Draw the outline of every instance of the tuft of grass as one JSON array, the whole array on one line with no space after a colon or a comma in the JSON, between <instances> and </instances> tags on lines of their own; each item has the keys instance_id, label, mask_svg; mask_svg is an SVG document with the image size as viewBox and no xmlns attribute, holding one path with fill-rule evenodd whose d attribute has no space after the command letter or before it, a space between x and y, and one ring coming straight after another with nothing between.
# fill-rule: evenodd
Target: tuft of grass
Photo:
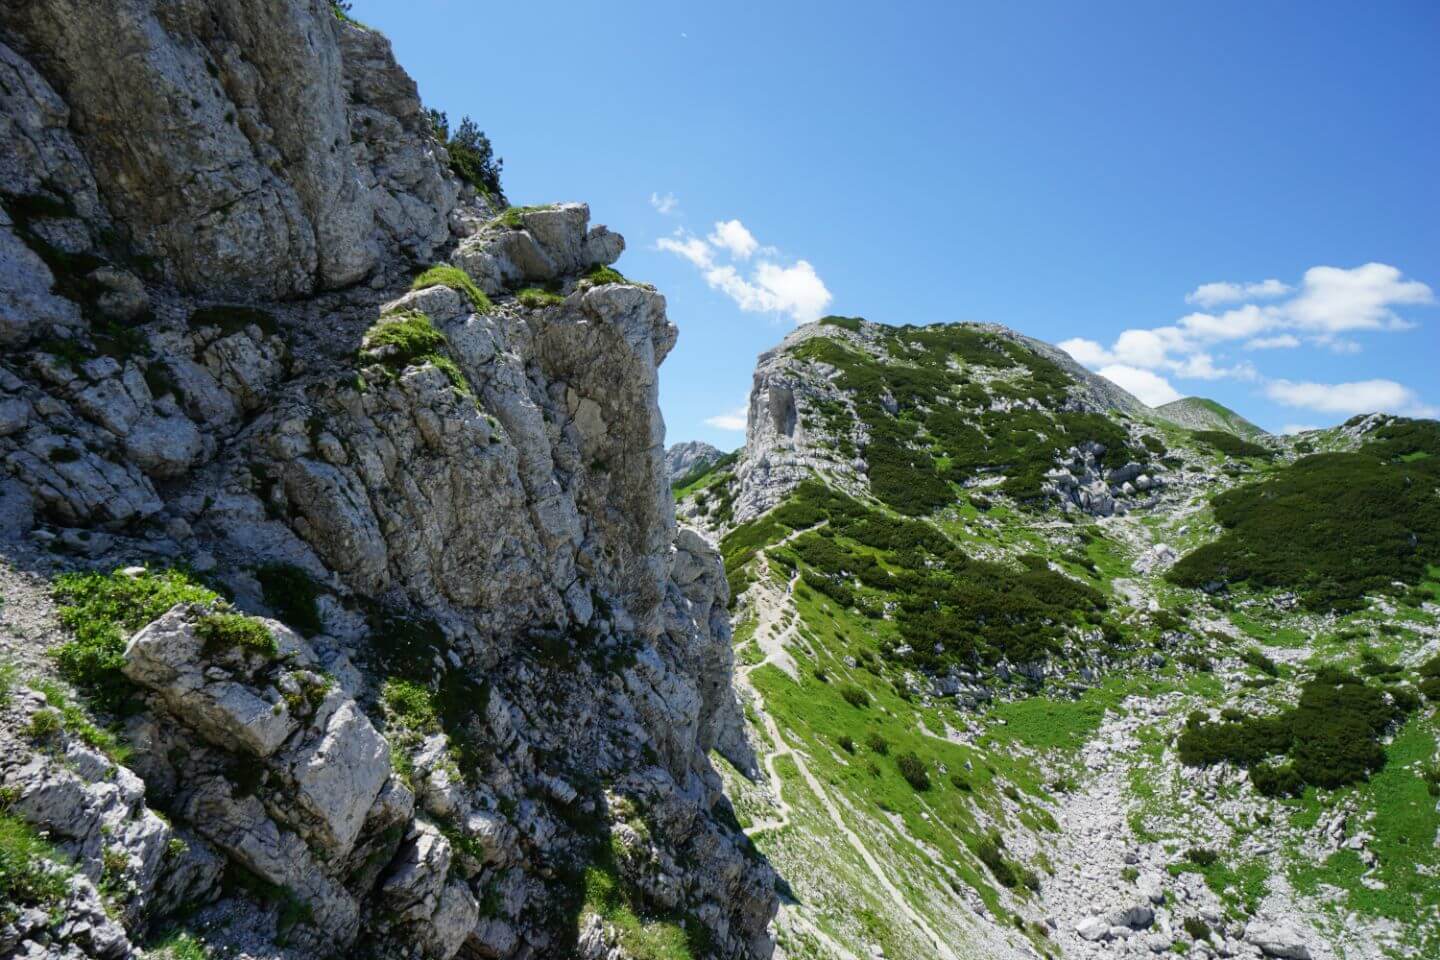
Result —
<instances>
[{"instance_id":1,"label":"tuft of grass","mask_svg":"<svg viewBox=\"0 0 1440 960\"><path fill-rule=\"evenodd\" d=\"M563 303L565 298L559 294L543 288L534 286L520 289L515 295L517 300L524 306L531 309L538 309Z\"/></svg>"},{"instance_id":2,"label":"tuft of grass","mask_svg":"<svg viewBox=\"0 0 1440 960\"><path fill-rule=\"evenodd\" d=\"M493 305L486 294L476 285L471 277L459 268L446 264L436 264L423 272L412 281L411 290L418 290L434 286L445 286L457 291L467 298L477 312L487 313L493 310Z\"/></svg>"},{"instance_id":3,"label":"tuft of grass","mask_svg":"<svg viewBox=\"0 0 1440 960\"><path fill-rule=\"evenodd\" d=\"M654 914L626 890L613 864L613 854L607 854L586 867L583 874L584 905L581 911L595 914L612 929L624 953L635 960L696 960L710 955L713 948L708 929L696 918L690 916L682 926L679 916Z\"/></svg>"},{"instance_id":4,"label":"tuft of grass","mask_svg":"<svg viewBox=\"0 0 1440 960\"><path fill-rule=\"evenodd\" d=\"M208 960L210 954L206 945L192 934L184 931L178 931L168 935L147 951L147 956L159 960Z\"/></svg>"},{"instance_id":5,"label":"tuft of grass","mask_svg":"<svg viewBox=\"0 0 1440 960\"><path fill-rule=\"evenodd\" d=\"M61 675L89 696L101 708L120 713L132 700L133 687L121 672L124 650L129 636L180 603L210 603L219 599L217 594L193 580L186 572L176 569L145 572L133 577L117 571L110 574L88 573L63 574L54 581L54 596L63 605L58 612L60 621L73 635L57 648L55 655Z\"/></svg>"},{"instance_id":6,"label":"tuft of grass","mask_svg":"<svg viewBox=\"0 0 1440 960\"><path fill-rule=\"evenodd\" d=\"M510 206L497 217L495 221L511 229L523 229L524 225L523 216L529 213L550 209L552 205L532 205L530 206Z\"/></svg>"},{"instance_id":7,"label":"tuft of grass","mask_svg":"<svg viewBox=\"0 0 1440 960\"><path fill-rule=\"evenodd\" d=\"M441 370L460 395L471 396L471 390L463 374L448 353L448 342L445 336L424 313L413 311L385 316L364 335L360 359L377 361L392 369L402 369L408 366L430 364Z\"/></svg>"},{"instance_id":8,"label":"tuft of grass","mask_svg":"<svg viewBox=\"0 0 1440 960\"><path fill-rule=\"evenodd\" d=\"M392 678L386 680L382 686L381 699L384 706L399 724L408 729L423 733L434 733L440 731L440 723L430 690L423 685L403 679Z\"/></svg>"},{"instance_id":9,"label":"tuft of grass","mask_svg":"<svg viewBox=\"0 0 1440 960\"><path fill-rule=\"evenodd\" d=\"M6 924L17 918L21 908L34 907L52 909L58 906L69 893L68 871L60 865L56 851L38 835L28 823L12 815L0 812L0 924Z\"/></svg>"},{"instance_id":10,"label":"tuft of grass","mask_svg":"<svg viewBox=\"0 0 1440 960\"><path fill-rule=\"evenodd\" d=\"M234 649L257 654L266 659L272 660L279 656L278 643L269 628L258 619L241 614L227 613L213 613L202 616L196 625L196 632L204 641L204 652L211 657Z\"/></svg>"},{"instance_id":11,"label":"tuft of grass","mask_svg":"<svg viewBox=\"0 0 1440 960\"><path fill-rule=\"evenodd\" d=\"M584 274L583 278L596 285L611 284L628 284L632 282L625 277L618 271L611 267L597 264Z\"/></svg>"}]
</instances>

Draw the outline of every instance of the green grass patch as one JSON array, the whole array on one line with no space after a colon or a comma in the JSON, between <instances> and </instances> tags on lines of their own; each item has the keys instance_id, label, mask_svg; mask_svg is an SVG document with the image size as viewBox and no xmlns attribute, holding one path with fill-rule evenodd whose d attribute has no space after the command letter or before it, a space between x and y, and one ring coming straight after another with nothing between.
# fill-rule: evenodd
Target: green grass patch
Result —
<instances>
[{"instance_id":1,"label":"green grass patch","mask_svg":"<svg viewBox=\"0 0 1440 960\"><path fill-rule=\"evenodd\" d=\"M493 305L487 295L476 285L471 277L460 268L446 264L435 264L416 277L411 286L411 290L418 290L434 286L446 286L462 294L469 302L476 312L487 313L493 311Z\"/></svg>"},{"instance_id":2,"label":"green grass patch","mask_svg":"<svg viewBox=\"0 0 1440 960\"><path fill-rule=\"evenodd\" d=\"M364 335L360 357L361 361L380 362L393 371L414 365L432 364L445 375L457 392L465 396L471 396L471 389L463 374L448 353L448 342L444 334L436 328L429 317L417 310L385 316Z\"/></svg>"},{"instance_id":3,"label":"green grass patch","mask_svg":"<svg viewBox=\"0 0 1440 960\"><path fill-rule=\"evenodd\" d=\"M561 294L541 287L532 286L518 290L514 296L521 305L531 309L539 309L564 303L565 298Z\"/></svg>"},{"instance_id":4,"label":"green grass patch","mask_svg":"<svg viewBox=\"0 0 1440 960\"><path fill-rule=\"evenodd\" d=\"M68 869L61 869L58 855L52 847L42 839L28 823L13 815L0 811L0 924L9 923L18 917L21 908L34 907L54 912L69 894Z\"/></svg>"},{"instance_id":5,"label":"green grass patch","mask_svg":"<svg viewBox=\"0 0 1440 960\"><path fill-rule=\"evenodd\" d=\"M72 636L54 651L60 673L99 706L112 712L121 712L130 704L134 688L121 672L124 650L130 636L179 603L212 603L220 597L179 569L148 571L133 577L117 571L110 574L86 573L66 573L55 579L54 596L61 605L58 619Z\"/></svg>"},{"instance_id":6,"label":"green grass patch","mask_svg":"<svg viewBox=\"0 0 1440 960\"><path fill-rule=\"evenodd\" d=\"M272 632L262 621L246 615L234 613L211 613L201 617L195 624L196 633L204 642L203 650L207 656L222 656L233 650L255 654L267 660L273 660L279 656L279 646Z\"/></svg>"}]
</instances>

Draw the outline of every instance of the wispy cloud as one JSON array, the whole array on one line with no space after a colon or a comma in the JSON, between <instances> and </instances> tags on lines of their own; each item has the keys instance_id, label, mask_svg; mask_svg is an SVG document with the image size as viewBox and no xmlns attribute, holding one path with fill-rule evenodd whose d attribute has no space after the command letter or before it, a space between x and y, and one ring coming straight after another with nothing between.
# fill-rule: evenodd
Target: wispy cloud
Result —
<instances>
[{"instance_id":1,"label":"wispy cloud","mask_svg":"<svg viewBox=\"0 0 1440 960\"><path fill-rule=\"evenodd\" d=\"M651 192L650 201L653 208L662 215L670 215L678 210L679 200L673 193L668 192L661 194L657 192Z\"/></svg>"},{"instance_id":2,"label":"wispy cloud","mask_svg":"<svg viewBox=\"0 0 1440 960\"><path fill-rule=\"evenodd\" d=\"M746 430L748 407L745 403L732 410L706 418L704 422L708 425L715 428L728 431L742 431Z\"/></svg>"},{"instance_id":3,"label":"wispy cloud","mask_svg":"<svg viewBox=\"0 0 1440 960\"><path fill-rule=\"evenodd\" d=\"M1079 362L1120 383L1147 403L1164 402L1175 390L1169 378L1204 380L1231 379L1266 383L1266 395L1283 404L1332 413L1348 413L1377 410L1425 415L1433 409L1412 390L1388 379L1329 385L1267 379L1250 361L1226 356L1235 347L1250 352L1296 349L1305 345L1345 354L1361 350L1360 334L1409 330L1416 325L1396 312L1399 307L1433 305L1435 296L1427 284L1405 278L1398 268L1377 262L1352 268L1319 266L1308 269L1295 287L1274 279L1251 283L1220 282L1203 284L1185 297L1188 302L1206 307L1231 304L1226 310L1192 312L1167 325L1123 330L1108 346L1087 338L1074 338L1058 344Z\"/></svg>"},{"instance_id":4,"label":"wispy cloud","mask_svg":"<svg viewBox=\"0 0 1440 960\"><path fill-rule=\"evenodd\" d=\"M1265 392L1270 399L1287 406L1334 414L1349 415L1373 412L1382 412L1421 417L1434 417L1440 414L1440 408L1424 403L1413 389L1389 379L1374 379L1363 381L1331 384L1277 380L1266 385Z\"/></svg>"},{"instance_id":5,"label":"wispy cloud","mask_svg":"<svg viewBox=\"0 0 1440 960\"><path fill-rule=\"evenodd\" d=\"M698 269L709 286L729 297L743 312L787 314L799 325L821 317L833 297L811 263L801 258L785 264L775 248L762 246L739 219L716 222L710 234L703 238L682 229L656 242L657 248L685 259Z\"/></svg>"},{"instance_id":6,"label":"wispy cloud","mask_svg":"<svg viewBox=\"0 0 1440 960\"><path fill-rule=\"evenodd\" d=\"M1186 302L1208 308L1222 304L1279 297L1291 291L1291 287L1276 279L1269 279L1252 283L1216 282L1203 284L1186 296Z\"/></svg>"}]
</instances>

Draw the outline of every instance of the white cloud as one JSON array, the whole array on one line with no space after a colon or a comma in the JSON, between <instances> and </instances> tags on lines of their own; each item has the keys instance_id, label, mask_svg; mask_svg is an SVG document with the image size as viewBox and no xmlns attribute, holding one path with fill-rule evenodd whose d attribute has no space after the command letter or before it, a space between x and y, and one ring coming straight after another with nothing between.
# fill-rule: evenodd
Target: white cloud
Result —
<instances>
[{"instance_id":1,"label":"white cloud","mask_svg":"<svg viewBox=\"0 0 1440 960\"><path fill-rule=\"evenodd\" d=\"M1182 398L1182 394L1178 391L1163 377L1151 371L1122 364L1112 364L1102 368L1097 372L1134 395L1149 406L1154 407Z\"/></svg>"},{"instance_id":2,"label":"white cloud","mask_svg":"<svg viewBox=\"0 0 1440 960\"><path fill-rule=\"evenodd\" d=\"M705 239L681 230L656 242L657 249L673 253L687 260L699 270L709 286L731 298L742 311L787 314L798 324L814 321L822 316L833 297L811 263L800 258L787 265L781 262L777 250L761 246L739 219L716 222L714 231ZM760 255L747 277L733 261L748 261L758 251Z\"/></svg>"},{"instance_id":3,"label":"white cloud","mask_svg":"<svg viewBox=\"0 0 1440 960\"><path fill-rule=\"evenodd\" d=\"M1258 299L1269 299L1281 296L1291 291L1291 287L1274 278L1259 282L1242 284L1229 282L1215 282L1202 284L1185 297L1186 302L1199 305L1207 308L1222 304Z\"/></svg>"},{"instance_id":4,"label":"white cloud","mask_svg":"<svg viewBox=\"0 0 1440 960\"><path fill-rule=\"evenodd\" d=\"M715 428L728 431L745 431L747 424L748 407L745 403L730 411L706 418L704 422Z\"/></svg>"},{"instance_id":5,"label":"white cloud","mask_svg":"<svg viewBox=\"0 0 1440 960\"><path fill-rule=\"evenodd\" d=\"M677 230L675 237L662 238L656 241L657 249L674 253L688 260L699 269L708 270L713 264L712 251L706 241L698 237L686 235L683 230Z\"/></svg>"},{"instance_id":6,"label":"white cloud","mask_svg":"<svg viewBox=\"0 0 1440 960\"><path fill-rule=\"evenodd\" d=\"M677 197L672 192L667 192L662 195L653 191L650 197L650 202L653 208L662 215L669 215L677 210L679 202Z\"/></svg>"},{"instance_id":7,"label":"white cloud","mask_svg":"<svg viewBox=\"0 0 1440 960\"><path fill-rule=\"evenodd\" d=\"M1335 333L1354 330L1408 329L1411 325L1393 313L1392 306L1429 304L1435 301L1431 290L1425 283L1403 280L1400 270L1392 266L1374 262L1352 269L1323 266L1310 268L1305 273L1300 294L1286 305L1287 315L1297 328L1323 333Z\"/></svg>"},{"instance_id":8,"label":"white cloud","mask_svg":"<svg viewBox=\"0 0 1440 960\"><path fill-rule=\"evenodd\" d=\"M1382 412L1423 417L1434 417L1440 414L1440 408L1424 403L1415 391L1397 382L1385 378L1334 384L1277 380L1266 385L1265 392L1269 398L1283 405L1334 414L1352 415L1361 413Z\"/></svg>"},{"instance_id":9,"label":"white cloud","mask_svg":"<svg viewBox=\"0 0 1440 960\"><path fill-rule=\"evenodd\" d=\"M1281 432L1284 435L1294 435L1318 429L1321 429L1317 426L1304 424L1287 424L1282 427Z\"/></svg>"},{"instance_id":10,"label":"white cloud","mask_svg":"<svg viewBox=\"0 0 1440 960\"><path fill-rule=\"evenodd\" d=\"M1293 349L1305 344L1343 354L1359 352L1363 346L1347 333L1407 330L1415 325L1395 313L1396 307L1434 304L1435 296L1425 283L1405 279L1399 269L1379 262L1348 269L1322 266L1307 270L1297 288L1274 279L1245 284L1224 282L1205 284L1188 294L1186 300L1208 308L1227 303L1238 304L1226 310L1192 312L1167 325L1123 330L1108 346L1091 339L1073 338L1059 345L1090 369L1119 371L1118 376L1139 384L1133 392L1163 397L1171 387L1166 377L1202 380L1230 379L1265 381L1252 362L1230 360L1224 351L1238 346L1248 351ZM1391 401L1383 406L1395 412L1433 409L1413 398ZM1137 370L1155 374L1152 380L1138 380ZM1261 299L1274 301L1267 303L1244 302Z\"/></svg>"},{"instance_id":11,"label":"white cloud","mask_svg":"<svg viewBox=\"0 0 1440 960\"><path fill-rule=\"evenodd\" d=\"M734 259L743 260L749 259L758 247L758 243L748 229L737 219L715 222L714 229L707 239L711 245L719 249L727 249Z\"/></svg>"},{"instance_id":12,"label":"white cloud","mask_svg":"<svg viewBox=\"0 0 1440 960\"><path fill-rule=\"evenodd\" d=\"M704 275L709 286L726 294L745 312L788 313L798 325L819 319L833 297L808 261L800 260L787 268L773 263L759 262L751 280L744 279L732 265L716 266Z\"/></svg>"},{"instance_id":13,"label":"white cloud","mask_svg":"<svg viewBox=\"0 0 1440 960\"><path fill-rule=\"evenodd\" d=\"M1096 367L1105 365L1109 360L1109 353L1098 342L1084 338L1073 338L1058 343L1059 348L1067 352L1079 363L1085 366Z\"/></svg>"},{"instance_id":14,"label":"white cloud","mask_svg":"<svg viewBox=\"0 0 1440 960\"><path fill-rule=\"evenodd\" d=\"M1285 349L1300 347L1301 341L1297 337L1291 334L1280 334L1275 336L1255 338L1249 341L1244 345L1245 349L1252 350Z\"/></svg>"}]
</instances>

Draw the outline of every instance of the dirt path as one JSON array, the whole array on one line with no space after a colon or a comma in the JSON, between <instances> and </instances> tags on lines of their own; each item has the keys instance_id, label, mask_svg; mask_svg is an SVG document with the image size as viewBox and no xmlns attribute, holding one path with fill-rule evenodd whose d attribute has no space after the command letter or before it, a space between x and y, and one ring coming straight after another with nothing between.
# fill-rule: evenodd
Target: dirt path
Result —
<instances>
[{"instance_id":1,"label":"dirt path","mask_svg":"<svg viewBox=\"0 0 1440 960\"><path fill-rule=\"evenodd\" d=\"M767 733L774 746L764 759L767 778L778 803L780 818L754 824L749 832L778 829L789 824L791 808L781 793L781 781L775 768L775 760L782 755L791 757L810 791L816 796L831 822L860 857L888 899L919 930L941 960L958 960L956 955L892 882L883 866L861 839L845 822L839 809L810 769L804 755L789 745L772 716L764 709L763 698L750 682L749 673L765 663L782 664L781 656L791 665L789 673L794 678L794 661L784 649L784 643L795 634L798 616L786 627L778 626L786 613L793 613L792 594L799 575L790 579L783 594L770 586L768 563L764 565L756 609L759 620L756 631L757 643L761 636L769 637L772 648L760 643L767 654L765 660L739 671L738 679L751 693Z\"/></svg>"}]
</instances>

